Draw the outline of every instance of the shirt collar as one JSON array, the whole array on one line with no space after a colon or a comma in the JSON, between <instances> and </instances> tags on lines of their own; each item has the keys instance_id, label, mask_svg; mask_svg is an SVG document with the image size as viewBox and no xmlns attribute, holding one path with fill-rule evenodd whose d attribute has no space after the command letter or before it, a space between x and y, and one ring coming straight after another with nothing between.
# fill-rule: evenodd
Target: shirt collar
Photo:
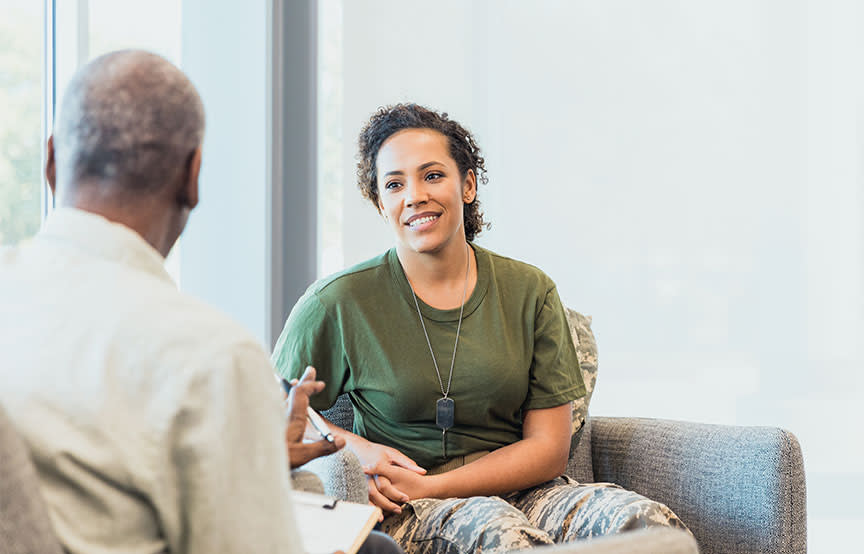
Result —
<instances>
[{"instance_id":1,"label":"shirt collar","mask_svg":"<svg viewBox=\"0 0 864 554\"><path fill-rule=\"evenodd\" d=\"M54 210L46 220L37 236L37 240L47 240L64 243L98 258L128 266L148 273L156 277L174 283L165 269L163 256L136 232L127 226L113 222L98 214L73 208L61 207Z\"/></svg>"}]
</instances>

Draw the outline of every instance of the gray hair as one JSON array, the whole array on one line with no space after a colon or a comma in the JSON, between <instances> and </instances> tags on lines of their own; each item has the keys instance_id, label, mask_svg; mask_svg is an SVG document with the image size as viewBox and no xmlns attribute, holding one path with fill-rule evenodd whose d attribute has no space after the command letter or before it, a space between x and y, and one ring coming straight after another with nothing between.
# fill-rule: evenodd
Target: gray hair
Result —
<instances>
[{"instance_id":1,"label":"gray hair","mask_svg":"<svg viewBox=\"0 0 864 554\"><path fill-rule=\"evenodd\" d=\"M77 72L68 86L56 125L54 136L58 181L74 186L95 182L121 188L115 192L152 192L175 179L184 168L190 154L202 144L204 129L204 111L202 102L193 84L177 67L158 55L143 51L127 50L107 54L93 60Z\"/></svg>"}]
</instances>

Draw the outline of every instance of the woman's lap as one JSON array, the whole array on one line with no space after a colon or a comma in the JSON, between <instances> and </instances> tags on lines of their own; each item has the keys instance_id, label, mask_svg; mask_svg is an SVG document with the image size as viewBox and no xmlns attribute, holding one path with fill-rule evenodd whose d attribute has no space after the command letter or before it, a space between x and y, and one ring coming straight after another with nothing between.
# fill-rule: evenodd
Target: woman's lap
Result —
<instances>
[{"instance_id":1,"label":"woman's lap","mask_svg":"<svg viewBox=\"0 0 864 554\"><path fill-rule=\"evenodd\" d=\"M543 530L557 543L566 542L641 528L659 526L686 529L682 521L665 505L611 483L596 483L580 484L565 476L532 488L509 495L505 499L526 515L527 519L538 528Z\"/></svg>"},{"instance_id":2,"label":"woman's lap","mask_svg":"<svg viewBox=\"0 0 864 554\"><path fill-rule=\"evenodd\" d=\"M404 506L402 514L387 517L381 525L381 530L389 534L410 554L452 553L461 554L474 551L493 552L506 552L554 543L546 533L534 527L520 511L500 498L486 497L435 499L423 499L412 501Z\"/></svg>"},{"instance_id":3,"label":"woman's lap","mask_svg":"<svg viewBox=\"0 0 864 554\"><path fill-rule=\"evenodd\" d=\"M565 476L539 486L507 495L504 499L497 497L483 497L440 499L424 499L413 501L403 508L403 514L387 517L381 527L411 554L442 552L464 553L477 550L497 552L517 550L539 545L564 542L651 526L687 527L665 506L613 484L579 484Z\"/></svg>"}]
</instances>

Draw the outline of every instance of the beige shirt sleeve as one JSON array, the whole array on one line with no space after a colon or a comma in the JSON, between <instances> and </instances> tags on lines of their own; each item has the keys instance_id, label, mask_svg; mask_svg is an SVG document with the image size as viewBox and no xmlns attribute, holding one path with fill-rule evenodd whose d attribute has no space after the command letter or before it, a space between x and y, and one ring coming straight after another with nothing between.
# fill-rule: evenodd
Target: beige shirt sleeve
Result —
<instances>
[{"instance_id":1,"label":"beige shirt sleeve","mask_svg":"<svg viewBox=\"0 0 864 554\"><path fill-rule=\"evenodd\" d=\"M301 551L290 499L290 479L284 439L285 422L280 392L273 379L273 371L266 354L256 343L234 345L231 349L215 348L211 359L185 383L185 392L172 420L163 432L164 447L153 450L161 453L154 461L153 474L158 475L156 509L163 519L163 531L171 551L190 554L251 552L262 553L292 553Z\"/></svg>"}]
</instances>

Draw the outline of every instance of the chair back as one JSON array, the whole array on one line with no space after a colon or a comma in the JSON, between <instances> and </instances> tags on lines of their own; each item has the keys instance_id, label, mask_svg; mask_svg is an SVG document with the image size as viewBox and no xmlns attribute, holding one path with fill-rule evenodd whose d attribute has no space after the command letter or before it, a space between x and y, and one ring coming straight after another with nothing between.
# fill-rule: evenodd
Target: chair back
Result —
<instances>
[{"instance_id":1,"label":"chair back","mask_svg":"<svg viewBox=\"0 0 864 554\"><path fill-rule=\"evenodd\" d=\"M40 491L38 479L27 448L17 433L2 406L0 406L0 554L62 554L62 549L50 522L45 504Z\"/></svg>"}]
</instances>

